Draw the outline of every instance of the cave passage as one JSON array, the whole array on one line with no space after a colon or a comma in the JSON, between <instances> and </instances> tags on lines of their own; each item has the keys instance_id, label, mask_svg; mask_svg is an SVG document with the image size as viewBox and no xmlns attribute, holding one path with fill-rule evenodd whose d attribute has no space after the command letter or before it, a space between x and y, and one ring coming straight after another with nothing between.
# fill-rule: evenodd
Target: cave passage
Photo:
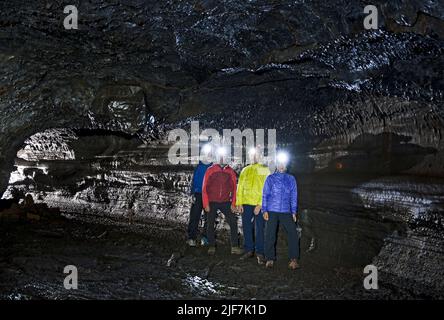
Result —
<instances>
[{"instance_id":1,"label":"cave passage","mask_svg":"<svg viewBox=\"0 0 444 320\"><path fill-rule=\"evenodd\" d=\"M42 205L27 222L5 223L1 249L8 259L4 263L11 275L20 274L20 280L13 276L3 283L4 298L17 299L41 297L53 299L66 298L193 298L197 297L242 298L254 298L257 294L264 298L400 298L406 295L415 298L417 293L385 286L376 294L371 294L362 288L363 267L376 260L389 237L406 234L407 224L388 210L387 201L394 201L391 192L397 192L406 186L419 183L419 178L396 176L397 152L391 155L393 163L388 162L381 168L381 157L385 157L386 141L397 141L394 137L366 137L366 147L371 140L374 146L363 151L362 144L356 143L349 147L359 152L332 159L324 169L316 172L295 172L300 190L301 222L302 230L301 247L302 271L288 283L289 272L285 267L287 237L281 233L278 243L278 253L282 261L272 273L265 273L261 267L243 262L229 255L226 227L219 230L220 253L214 258L207 257L205 248L190 249L184 244L190 205L188 192L193 168L189 166L170 166L166 157L167 148L145 142L136 136L103 130L72 130L55 128L40 132L28 138L17 153L15 164L4 199L24 198L30 194L37 206ZM58 274L50 270L54 264L61 266L69 261L82 266L83 272L87 272L87 283L79 297L72 293L67 296L63 289L53 286ZM407 153L413 160L403 165L411 166L433 150L424 150L413 145L403 145L399 147L395 144L391 149L399 149L400 157ZM404 205L397 208L399 215L417 209L418 205L408 197L409 190L405 190ZM36 264L46 276L38 281L32 271ZM358 173L362 161L367 169L375 166L374 172ZM236 274L248 269L249 277L239 279ZM380 182L382 177L394 184L394 191L387 187L388 183ZM99 290L93 283L107 283ZM298 164L305 160L313 158L299 156ZM176 270L171 277L172 264ZM110 277L118 280L109 282ZM376 186L368 186L371 181Z\"/></svg>"},{"instance_id":2,"label":"cave passage","mask_svg":"<svg viewBox=\"0 0 444 320\"><path fill-rule=\"evenodd\" d=\"M0 299L210 298L273 299L443 299L444 289L444 1L372 1L377 13L371 29L363 23L367 16L362 0L301 1L159 0L104 0L76 1L78 28L66 28L63 1L0 1L0 279ZM214 257L207 257L205 247L190 248L186 244L186 231L192 200L190 189L194 164L172 164L167 157L172 144L169 135L173 129L188 135L196 121L201 129L213 130L223 136L223 130L276 132L276 148L289 155L288 173L297 178L300 223L302 229L300 269L292 272L287 268L285 232L279 232L277 267L267 271L253 260L245 262L229 254L227 227L222 217L217 225L218 249ZM64 290L62 278L65 265L77 265L82 279L79 291ZM363 285L364 268L371 264L378 272L379 289L366 290ZM233 166L238 176L243 165Z\"/></svg>"}]
</instances>

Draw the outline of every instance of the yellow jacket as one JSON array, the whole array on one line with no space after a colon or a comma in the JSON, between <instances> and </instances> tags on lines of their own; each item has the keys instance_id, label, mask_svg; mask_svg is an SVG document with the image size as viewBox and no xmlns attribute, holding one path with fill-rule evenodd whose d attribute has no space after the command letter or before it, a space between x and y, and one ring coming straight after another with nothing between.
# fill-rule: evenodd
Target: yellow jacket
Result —
<instances>
[{"instance_id":1,"label":"yellow jacket","mask_svg":"<svg viewBox=\"0 0 444 320\"><path fill-rule=\"evenodd\" d=\"M251 164L247 166L241 171L238 183L236 195L236 205L262 205L262 192L265 181L270 172L269 168L267 166L257 163L255 164Z\"/></svg>"}]
</instances>

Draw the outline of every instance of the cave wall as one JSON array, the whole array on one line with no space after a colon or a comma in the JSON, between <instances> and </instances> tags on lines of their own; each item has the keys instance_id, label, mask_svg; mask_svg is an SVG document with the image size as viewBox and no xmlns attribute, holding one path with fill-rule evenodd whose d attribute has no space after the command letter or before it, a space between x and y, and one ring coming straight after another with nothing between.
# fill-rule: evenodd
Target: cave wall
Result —
<instances>
[{"instance_id":1,"label":"cave wall","mask_svg":"<svg viewBox=\"0 0 444 320\"><path fill-rule=\"evenodd\" d=\"M60 208L64 213L73 214L105 216L117 220L140 222L146 222L151 219L165 220L183 223L187 222L188 210L191 204L190 186L193 169L192 165L173 166L169 164L166 154L168 146L147 144L137 137L104 131L90 130L50 129L36 134L25 140L24 146L18 151L15 163L15 170L11 173L8 188L2 197L11 198L18 194L31 194L36 202L43 202L52 207Z\"/></svg>"},{"instance_id":2,"label":"cave wall","mask_svg":"<svg viewBox=\"0 0 444 320\"><path fill-rule=\"evenodd\" d=\"M259 127L277 127L280 139L302 140L310 147L328 138L351 140L358 133L387 131L404 134L440 150L442 119L442 71L443 7L439 1L374 2L380 10L380 31L366 32L362 27L364 2L358 1L303 2L285 1L281 2L255 1L240 3L233 1L76 1L80 16L79 30L63 29L63 4L49 1L11 1L1 3L0 66L3 76L0 82L1 139L0 143L1 185L4 191L15 154L26 138L47 128L71 127L76 128L104 128L129 132L148 132L153 113L159 120L175 121L189 117L223 111L230 128L255 125ZM210 116L206 124L216 127L214 121L222 116ZM245 116L230 117L234 110L242 110Z\"/></svg>"}]
</instances>

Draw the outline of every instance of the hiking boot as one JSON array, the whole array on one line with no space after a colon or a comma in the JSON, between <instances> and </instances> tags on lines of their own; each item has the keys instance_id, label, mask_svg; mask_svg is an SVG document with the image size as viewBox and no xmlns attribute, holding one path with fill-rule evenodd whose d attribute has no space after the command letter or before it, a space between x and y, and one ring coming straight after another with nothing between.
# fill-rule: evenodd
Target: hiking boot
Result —
<instances>
[{"instance_id":1,"label":"hiking boot","mask_svg":"<svg viewBox=\"0 0 444 320\"><path fill-rule=\"evenodd\" d=\"M299 268L300 267L296 259L291 259L291 262L290 260L288 267L290 268L288 269L294 270Z\"/></svg>"},{"instance_id":2,"label":"hiking boot","mask_svg":"<svg viewBox=\"0 0 444 320\"><path fill-rule=\"evenodd\" d=\"M240 259L242 260L246 260L253 257L254 255L254 253L250 251L251 252L247 252L242 255Z\"/></svg>"},{"instance_id":3,"label":"hiking boot","mask_svg":"<svg viewBox=\"0 0 444 320\"><path fill-rule=\"evenodd\" d=\"M264 255L260 254L259 254L257 256L257 261L259 265L264 265L266 261Z\"/></svg>"},{"instance_id":4,"label":"hiking boot","mask_svg":"<svg viewBox=\"0 0 444 320\"><path fill-rule=\"evenodd\" d=\"M188 246L192 247L196 247L197 243L196 244L196 240L192 239L188 239L186 243L188 244Z\"/></svg>"},{"instance_id":5,"label":"hiking boot","mask_svg":"<svg viewBox=\"0 0 444 320\"><path fill-rule=\"evenodd\" d=\"M242 254L243 250L239 247L232 247L231 250L231 254L236 255L238 255Z\"/></svg>"},{"instance_id":6,"label":"hiking boot","mask_svg":"<svg viewBox=\"0 0 444 320\"><path fill-rule=\"evenodd\" d=\"M266 261L265 267L268 268L273 268L274 265L274 261L272 260L268 260L270 261Z\"/></svg>"},{"instance_id":7,"label":"hiking boot","mask_svg":"<svg viewBox=\"0 0 444 320\"><path fill-rule=\"evenodd\" d=\"M216 250L215 246L210 246L208 249L208 255L213 256L211 255L215 255L215 252Z\"/></svg>"}]
</instances>

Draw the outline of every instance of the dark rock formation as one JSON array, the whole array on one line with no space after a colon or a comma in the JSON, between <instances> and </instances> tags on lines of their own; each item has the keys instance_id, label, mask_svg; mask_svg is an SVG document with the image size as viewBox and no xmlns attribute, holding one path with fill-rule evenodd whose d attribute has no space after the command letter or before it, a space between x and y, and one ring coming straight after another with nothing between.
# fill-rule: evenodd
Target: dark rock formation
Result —
<instances>
[{"instance_id":1,"label":"dark rock formation","mask_svg":"<svg viewBox=\"0 0 444 320\"><path fill-rule=\"evenodd\" d=\"M33 194L34 199L69 212L137 218L157 217L185 221L189 201L186 195L192 167L169 165L166 158L165 134L168 129L189 126L190 120L199 120L202 128L277 128L277 143L292 153L292 171L299 179L307 240L316 239L318 250L325 252L326 263L364 265L372 261L384 272L384 280L435 297L443 290L444 134L444 79L444 7L441 1L374 1L380 13L380 30L364 31L363 24L365 3L360 1L200 1L196 0L142 1L72 1L79 9L79 30L64 30L63 3L42 0L29 2L16 0L0 3L0 190L7 199L15 188Z\"/></svg>"}]
</instances>

